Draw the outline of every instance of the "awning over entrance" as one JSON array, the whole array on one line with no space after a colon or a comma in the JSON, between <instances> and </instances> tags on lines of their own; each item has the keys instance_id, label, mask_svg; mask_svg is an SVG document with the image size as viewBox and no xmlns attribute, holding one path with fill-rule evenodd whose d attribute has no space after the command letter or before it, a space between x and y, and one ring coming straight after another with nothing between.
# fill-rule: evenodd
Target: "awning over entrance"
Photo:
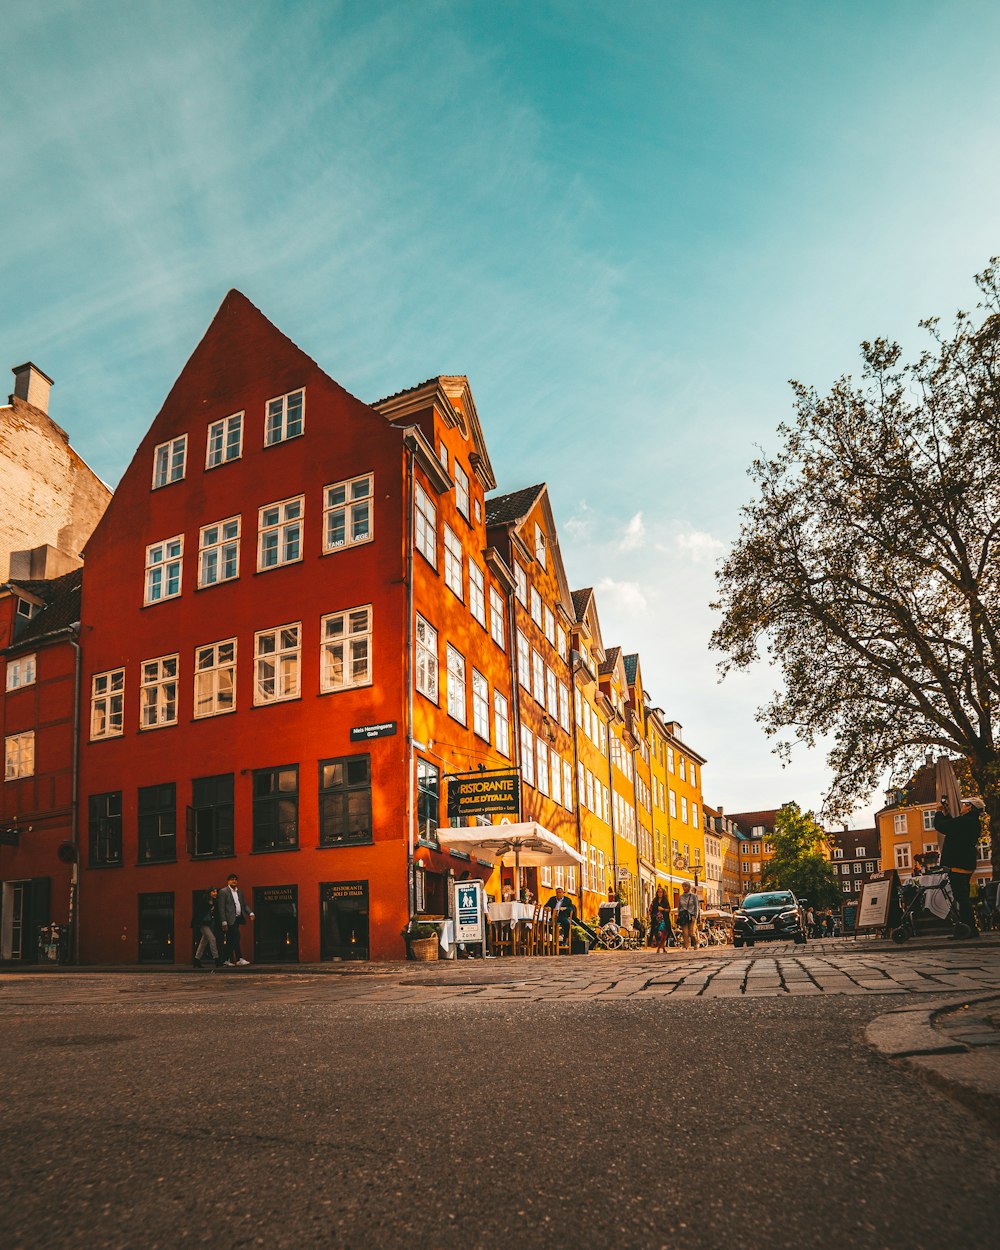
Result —
<instances>
[{"instance_id":1,"label":"awning over entrance","mask_svg":"<svg viewBox=\"0 0 1000 1250\"><path fill-rule=\"evenodd\" d=\"M584 856L559 837L536 822L466 828L438 828L437 839L441 846L463 851L480 858L508 866L523 867L548 866L571 866L585 863Z\"/></svg>"}]
</instances>

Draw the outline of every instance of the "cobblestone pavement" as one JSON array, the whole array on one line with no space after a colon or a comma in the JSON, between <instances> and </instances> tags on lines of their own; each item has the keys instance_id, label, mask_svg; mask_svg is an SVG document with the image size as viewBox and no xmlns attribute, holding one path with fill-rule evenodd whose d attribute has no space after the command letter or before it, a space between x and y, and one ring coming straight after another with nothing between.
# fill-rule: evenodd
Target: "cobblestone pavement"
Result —
<instances>
[{"instance_id":1,"label":"cobblestone pavement","mask_svg":"<svg viewBox=\"0 0 1000 1250\"><path fill-rule=\"evenodd\" d=\"M55 1010L92 1003L216 1005L220 995L237 998L244 995L291 1003L350 1001L369 1003L568 1001L782 998L828 995L983 995L1000 988L1000 940L987 938L962 944L942 940L917 947L897 947L879 942L829 941L807 945L775 944L751 952L722 948L698 952L595 952L586 957L493 959L424 964L402 963L209 971L181 970L72 970L0 973L0 1013L27 1007ZM993 1023L976 1020L983 1037Z\"/></svg>"}]
</instances>

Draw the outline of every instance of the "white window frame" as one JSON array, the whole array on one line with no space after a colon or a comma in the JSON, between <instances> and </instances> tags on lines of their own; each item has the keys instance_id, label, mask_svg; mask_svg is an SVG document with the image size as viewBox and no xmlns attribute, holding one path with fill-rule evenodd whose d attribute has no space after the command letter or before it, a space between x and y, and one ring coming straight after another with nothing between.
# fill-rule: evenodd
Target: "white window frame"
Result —
<instances>
[{"instance_id":1,"label":"white window frame","mask_svg":"<svg viewBox=\"0 0 1000 1250\"><path fill-rule=\"evenodd\" d=\"M911 843L897 843L894 848L894 865L896 869L908 869L912 866L911 857Z\"/></svg>"},{"instance_id":2,"label":"white window frame","mask_svg":"<svg viewBox=\"0 0 1000 1250\"><path fill-rule=\"evenodd\" d=\"M298 698L301 690L301 622L293 622L269 629L257 631L254 636L254 706L265 706ZM267 694L264 687L268 683L273 683L273 694ZM273 645L268 651L263 645L269 639ZM287 668L286 661L294 662Z\"/></svg>"},{"instance_id":3,"label":"white window frame","mask_svg":"<svg viewBox=\"0 0 1000 1250\"><path fill-rule=\"evenodd\" d=\"M530 693L532 688L531 651L526 637L519 629L516 634L517 663L519 684Z\"/></svg>"},{"instance_id":4,"label":"white window frame","mask_svg":"<svg viewBox=\"0 0 1000 1250\"><path fill-rule=\"evenodd\" d=\"M529 728L522 724L520 732L521 746L521 760L522 778L525 783L534 787L535 783L534 760L535 747L534 742L534 736Z\"/></svg>"},{"instance_id":5,"label":"white window frame","mask_svg":"<svg viewBox=\"0 0 1000 1250\"><path fill-rule=\"evenodd\" d=\"M446 521L443 525L444 541L444 568L445 584L456 596L459 600L464 601L463 551L461 540Z\"/></svg>"},{"instance_id":6,"label":"white window frame","mask_svg":"<svg viewBox=\"0 0 1000 1250\"><path fill-rule=\"evenodd\" d=\"M467 691L467 667L465 657L449 642L446 646L446 698L448 715L463 725L468 725Z\"/></svg>"},{"instance_id":7,"label":"white window frame","mask_svg":"<svg viewBox=\"0 0 1000 1250\"><path fill-rule=\"evenodd\" d=\"M470 556L468 560L469 586L469 610L474 619L485 629L487 625L486 614L485 585L485 573Z\"/></svg>"},{"instance_id":8,"label":"white window frame","mask_svg":"<svg viewBox=\"0 0 1000 1250\"><path fill-rule=\"evenodd\" d=\"M199 532L198 587L205 588L238 579L240 569L241 515L236 515L202 527ZM208 577L208 568L214 563L216 576ZM224 572L228 564L232 571Z\"/></svg>"},{"instance_id":9,"label":"white window frame","mask_svg":"<svg viewBox=\"0 0 1000 1250\"><path fill-rule=\"evenodd\" d=\"M549 795L549 749L546 743L540 737L536 739L536 788L545 795Z\"/></svg>"},{"instance_id":10,"label":"white window frame","mask_svg":"<svg viewBox=\"0 0 1000 1250\"><path fill-rule=\"evenodd\" d=\"M558 685L559 717L559 723L565 731L569 732L571 727L570 723L569 700L569 690L565 683L559 680Z\"/></svg>"},{"instance_id":11,"label":"white window frame","mask_svg":"<svg viewBox=\"0 0 1000 1250\"><path fill-rule=\"evenodd\" d=\"M495 587L491 587L489 592L490 614L490 632L494 642L499 646L501 650L505 652L506 627L505 623L506 609L506 604L502 595L497 591Z\"/></svg>"},{"instance_id":12,"label":"white window frame","mask_svg":"<svg viewBox=\"0 0 1000 1250\"><path fill-rule=\"evenodd\" d=\"M532 648L532 692L535 699L541 706L545 707L545 674L546 668L543 658L539 652Z\"/></svg>"},{"instance_id":13,"label":"white window frame","mask_svg":"<svg viewBox=\"0 0 1000 1250\"><path fill-rule=\"evenodd\" d=\"M555 617L548 605L546 603L543 607L543 628L546 638L551 645L555 646Z\"/></svg>"},{"instance_id":14,"label":"white window frame","mask_svg":"<svg viewBox=\"0 0 1000 1250\"><path fill-rule=\"evenodd\" d=\"M152 477L152 489L158 489L184 479L186 475L186 456L188 435L187 433L157 445L154 449Z\"/></svg>"},{"instance_id":15,"label":"white window frame","mask_svg":"<svg viewBox=\"0 0 1000 1250\"><path fill-rule=\"evenodd\" d=\"M487 742L490 743L490 716L489 685L486 677L473 666L472 671L472 683L473 727L475 734Z\"/></svg>"},{"instance_id":16,"label":"white window frame","mask_svg":"<svg viewBox=\"0 0 1000 1250\"><path fill-rule=\"evenodd\" d=\"M437 630L421 615L417 613L415 632L415 689L436 704L439 700L439 667Z\"/></svg>"},{"instance_id":17,"label":"white window frame","mask_svg":"<svg viewBox=\"0 0 1000 1250\"><path fill-rule=\"evenodd\" d=\"M178 715L179 657L177 653L142 661L140 668L140 706L139 729L144 731L177 724Z\"/></svg>"},{"instance_id":18,"label":"white window frame","mask_svg":"<svg viewBox=\"0 0 1000 1250\"><path fill-rule=\"evenodd\" d=\"M323 497L323 554L335 553L374 541L374 474L371 472L324 486ZM335 542L331 536L332 525L339 518L343 528L343 539ZM364 529L359 528L363 517Z\"/></svg>"},{"instance_id":19,"label":"white window frame","mask_svg":"<svg viewBox=\"0 0 1000 1250\"><path fill-rule=\"evenodd\" d=\"M922 816L923 831L928 832L934 830L934 824L935 808L923 809Z\"/></svg>"},{"instance_id":20,"label":"white window frame","mask_svg":"<svg viewBox=\"0 0 1000 1250\"><path fill-rule=\"evenodd\" d=\"M37 667L36 653L31 653L12 659L8 660L5 679L5 687L7 691L14 691L35 684Z\"/></svg>"},{"instance_id":21,"label":"white window frame","mask_svg":"<svg viewBox=\"0 0 1000 1250\"><path fill-rule=\"evenodd\" d=\"M454 462L455 494L457 511L468 521L470 518L469 478L456 456Z\"/></svg>"},{"instance_id":22,"label":"white window frame","mask_svg":"<svg viewBox=\"0 0 1000 1250\"><path fill-rule=\"evenodd\" d=\"M91 705L91 741L122 736L124 731L124 713L125 669L124 667L94 674L92 678ZM103 718L103 729L99 733L97 728L99 713Z\"/></svg>"},{"instance_id":23,"label":"white window frame","mask_svg":"<svg viewBox=\"0 0 1000 1250\"><path fill-rule=\"evenodd\" d=\"M373 646L372 605L367 604L324 615L320 620L321 645L320 650L320 689L323 694L372 685ZM339 658L340 680L335 676L335 667Z\"/></svg>"},{"instance_id":24,"label":"white window frame","mask_svg":"<svg viewBox=\"0 0 1000 1250\"><path fill-rule=\"evenodd\" d=\"M5 783L33 777L35 773L35 730L27 730L5 736Z\"/></svg>"},{"instance_id":25,"label":"white window frame","mask_svg":"<svg viewBox=\"0 0 1000 1250\"><path fill-rule=\"evenodd\" d=\"M565 630L557 624L556 629L556 641L557 651L560 657L565 661L568 657L568 652L567 648L568 644L567 635Z\"/></svg>"},{"instance_id":26,"label":"white window frame","mask_svg":"<svg viewBox=\"0 0 1000 1250\"><path fill-rule=\"evenodd\" d=\"M198 719L227 714L236 710L236 679L237 639L233 637L208 644L197 646L194 653L193 718ZM206 704L209 710L201 710Z\"/></svg>"},{"instance_id":27,"label":"white window frame","mask_svg":"<svg viewBox=\"0 0 1000 1250\"><path fill-rule=\"evenodd\" d=\"M905 812L898 812L893 815L893 833L895 837L907 834L907 817Z\"/></svg>"},{"instance_id":28,"label":"white window frame","mask_svg":"<svg viewBox=\"0 0 1000 1250\"><path fill-rule=\"evenodd\" d=\"M299 495L270 503L258 509L257 572L265 572L303 560L305 496ZM274 559L265 564L265 551L274 553ZM277 514L274 520L265 521L265 516L275 510ZM265 541L273 534L277 540L273 546ZM295 554L289 554L294 540Z\"/></svg>"},{"instance_id":29,"label":"white window frame","mask_svg":"<svg viewBox=\"0 0 1000 1250\"><path fill-rule=\"evenodd\" d=\"M515 584L515 594L517 601L526 607L528 602L527 577L525 571L516 560L514 562Z\"/></svg>"},{"instance_id":30,"label":"white window frame","mask_svg":"<svg viewBox=\"0 0 1000 1250\"><path fill-rule=\"evenodd\" d=\"M534 623L540 628L542 627L542 601L541 596L536 587L531 586L529 591L530 605L530 616Z\"/></svg>"},{"instance_id":31,"label":"white window frame","mask_svg":"<svg viewBox=\"0 0 1000 1250\"><path fill-rule=\"evenodd\" d=\"M573 805L572 767L568 761L563 759L562 765L563 775L563 803L566 810L573 811Z\"/></svg>"},{"instance_id":32,"label":"white window frame","mask_svg":"<svg viewBox=\"0 0 1000 1250\"><path fill-rule=\"evenodd\" d=\"M144 605L149 606L179 597L182 592L183 568L184 534L180 534L150 545L145 548ZM176 588L170 591L169 587L173 573L176 573Z\"/></svg>"},{"instance_id":33,"label":"white window frame","mask_svg":"<svg viewBox=\"0 0 1000 1250\"><path fill-rule=\"evenodd\" d=\"M210 423L207 430L205 469L209 470L242 458L243 432L245 411L240 411L215 422Z\"/></svg>"},{"instance_id":34,"label":"white window frame","mask_svg":"<svg viewBox=\"0 0 1000 1250\"><path fill-rule=\"evenodd\" d=\"M270 399L265 403L264 428L264 447L268 448L303 435L305 430L305 388L303 387ZM300 400L297 428L293 428L289 415L290 402L299 398Z\"/></svg>"},{"instance_id":35,"label":"white window frame","mask_svg":"<svg viewBox=\"0 0 1000 1250\"><path fill-rule=\"evenodd\" d=\"M547 568L547 543L545 533L541 526L536 523L534 528L535 532L535 555L536 559L542 568Z\"/></svg>"},{"instance_id":36,"label":"white window frame","mask_svg":"<svg viewBox=\"0 0 1000 1250\"><path fill-rule=\"evenodd\" d=\"M505 696L499 691L494 689L493 705L494 709L494 738L497 751L506 757L510 758L510 732L509 703Z\"/></svg>"},{"instance_id":37,"label":"white window frame","mask_svg":"<svg viewBox=\"0 0 1000 1250\"><path fill-rule=\"evenodd\" d=\"M561 783L562 773L561 768L562 758L553 747L550 751L550 795L554 803L562 805L562 787Z\"/></svg>"},{"instance_id":38,"label":"white window frame","mask_svg":"<svg viewBox=\"0 0 1000 1250\"><path fill-rule=\"evenodd\" d=\"M419 483L415 483L414 500L414 546L424 557L433 568L437 569L437 553L436 549L437 531L437 507Z\"/></svg>"}]
</instances>

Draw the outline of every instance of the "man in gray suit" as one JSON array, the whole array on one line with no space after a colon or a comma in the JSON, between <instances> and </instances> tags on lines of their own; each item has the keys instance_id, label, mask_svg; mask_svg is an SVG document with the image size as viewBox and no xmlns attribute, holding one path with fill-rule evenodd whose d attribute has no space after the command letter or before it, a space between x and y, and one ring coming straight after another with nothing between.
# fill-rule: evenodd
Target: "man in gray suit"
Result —
<instances>
[{"instance_id":1,"label":"man in gray suit","mask_svg":"<svg viewBox=\"0 0 1000 1250\"><path fill-rule=\"evenodd\" d=\"M217 913L221 922L226 949L227 962L232 966L247 966L249 961L242 957L240 931L247 918L254 919L254 913L249 910L242 892L238 887L238 875L232 872L228 877L226 886L219 891L216 902Z\"/></svg>"}]
</instances>

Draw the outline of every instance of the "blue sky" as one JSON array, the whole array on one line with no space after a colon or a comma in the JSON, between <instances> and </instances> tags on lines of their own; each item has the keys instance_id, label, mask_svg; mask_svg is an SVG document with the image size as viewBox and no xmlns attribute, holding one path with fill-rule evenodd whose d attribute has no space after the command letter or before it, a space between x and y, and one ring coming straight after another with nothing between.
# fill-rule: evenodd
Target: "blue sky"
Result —
<instances>
[{"instance_id":1,"label":"blue sky","mask_svg":"<svg viewBox=\"0 0 1000 1250\"><path fill-rule=\"evenodd\" d=\"M185 3L0 0L5 65L0 90L3 252L0 338L10 366L31 358L56 380L51 411L95 470L113 485L227 289L235 285L352 392L369 401L438 373L468 373L502 489L549 481L571 585L597 585L605 640L641 652L647 686L708 760L705 798L733 810L821 801L823 761L804 753L783 773L752 717L774 680L765 669L718 684L708 647L713 561L736 532L749 461L790 411L788 377L825 384L856 365L858 341L883 332L918 347L917 318L971 304L972 276L998 247L1000 5L973 2L643 3L601 0Z\"/></svg>"}]
</instances>

